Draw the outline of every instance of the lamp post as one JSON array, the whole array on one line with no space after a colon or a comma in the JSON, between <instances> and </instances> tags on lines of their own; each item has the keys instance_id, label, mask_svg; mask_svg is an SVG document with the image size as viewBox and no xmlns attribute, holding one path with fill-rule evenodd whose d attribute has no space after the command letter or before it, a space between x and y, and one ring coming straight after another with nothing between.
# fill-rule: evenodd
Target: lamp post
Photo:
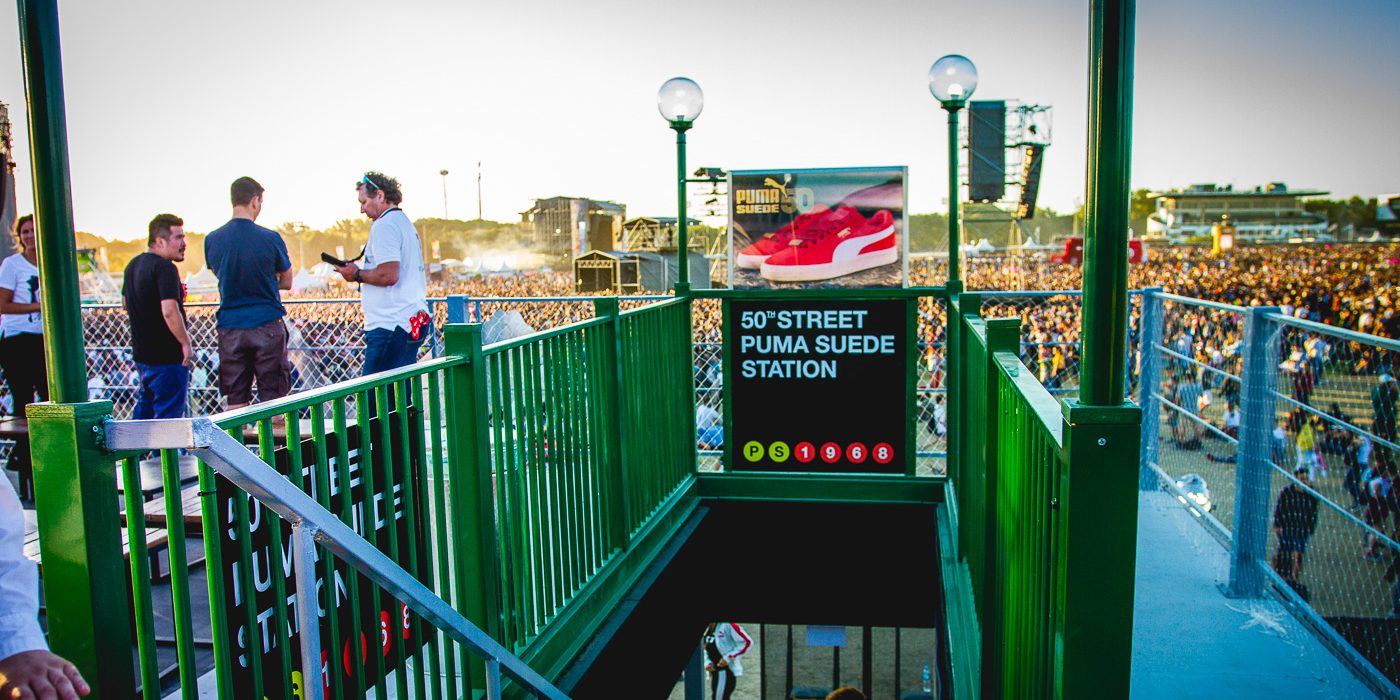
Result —
<instances>
[{"instance_id":1,"label":"lamp post","mask_svg":"<svg viewBox=\"0 0 1400 700\"><path fill-rule=\"evenodd\" d=\"M443 188L444 218L445 219L449 218L448 213L447 184L446 179L449 173L448 169L443 169L439 171L442 178Z\"/></svg>"},{"instance_id":2,"label":"lamp post","mask_svg":"<svg viewBox=\"0 0 1400 700\"><path fill-rule=\"evenodd\" d=\"M966 57L956 54L948 54L933 63L929 70L929 90L948 113L949 210L948 216L949 248L948 278L950 282L959 280L960 231L958 214L959 204L958 159L958 111L962 109L977 87L978 77L975 65Z\"/></svg>"},{"instance_id":3,"label":"lamp post","mask_svg":"<svg viewBox=\"0 0 1400 700\"><path fill-rule=\"evenodd\" d=\"M688 78L676 77L665 82L657 93L658 109L677 135L677 164L678 204L677 239L678 247L678 281L681 286L689 287L688 255L688 238L686 206L686 183L685 133L700 114L703 107L703 93L697 84Z\"/></svg>"}]
</instances>

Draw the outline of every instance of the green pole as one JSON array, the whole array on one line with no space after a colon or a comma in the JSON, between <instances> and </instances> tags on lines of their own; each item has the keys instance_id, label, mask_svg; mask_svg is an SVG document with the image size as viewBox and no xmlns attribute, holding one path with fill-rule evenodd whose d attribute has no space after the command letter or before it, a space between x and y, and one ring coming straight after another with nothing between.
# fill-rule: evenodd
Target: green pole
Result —
<instances>
[{"instance_id":1,"label":"green pole","mask_svg":"<svg viewBox=\"0 0 1400 700\"><path fill-rule=\"evenodd\" d=\"M1083 284L1083 347L1080 400L1084 406L1117 406L1124 401L1124 377L1128 298L1128 241L1135 0L1092 0L1090 36L1089 141Z\"/></svg>"},{"instance_id":2,"label":"green pole","mask_svg":"<svg viewBox=\"0 0 1400 700\"><path fill-rule=\"evenodd\" d=\"M18 3L29 120L34 192L36 203L36 226L43 329L51 400L57 403L79 403L87 400L86 372L69 176L65 113L57 7L54 0L22 0Z\"/></svg>"},{"instance_id":3,"label":"green pole","mask_svg":"<svg viewBox=\"0 0 1400 700\"><path fill-rule=\"evenodd\" d=\"M964 103L960 101L948 101L941 104L948 113L949 212L948 217L949 251L948 282L960 280L959 262L960 252L959 192L958 143L958 111L962 108Z\"/></svg>"},{"instance_id":4,"label":"green pole","mask_svg":"<svg viewBox=\"0 0 1400 700\"><path fill-rule=\"evenodd\" d=\"M679 284L689 285L688 254L688 237L686 191L687 180L686 165L686 149L685 132L691 127L692 121L674 120L670 124L677 134L678 213L677 232Z\"/></svg>"}]
</instances>

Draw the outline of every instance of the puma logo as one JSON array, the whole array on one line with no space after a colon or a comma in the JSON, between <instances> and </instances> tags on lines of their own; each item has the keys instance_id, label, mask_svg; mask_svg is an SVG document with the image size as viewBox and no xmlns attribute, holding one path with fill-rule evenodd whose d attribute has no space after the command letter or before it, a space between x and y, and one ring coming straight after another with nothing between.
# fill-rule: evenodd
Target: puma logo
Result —
<instances>
[{"instance_id":1,"label":"puma logo","mask_svg":"<svg viewBox=\"0 0 1400 700\"><path fill-rule=\"evenodd\" d=\"M837 237L843 239L851 234L851 227L846 227L837 233Z\"/></svg>"},{"instance_id":2,"label":"puma logo","mask_svg":"<svg viewBox=\"0 0 1400 700\"><path fill-rule=\"evenodd\" d=\"M785 184L779 183L771 177L766 177L763 184L766 187L783 190L785 189Z\"/></svg>"}]
</instances>

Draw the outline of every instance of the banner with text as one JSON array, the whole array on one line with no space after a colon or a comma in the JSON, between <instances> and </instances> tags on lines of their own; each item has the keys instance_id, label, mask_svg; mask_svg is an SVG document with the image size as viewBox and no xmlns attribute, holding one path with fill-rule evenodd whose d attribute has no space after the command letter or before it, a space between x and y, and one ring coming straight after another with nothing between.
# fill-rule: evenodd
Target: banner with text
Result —
<instances>
[{"instance_id":1,"label":"banner with text","mask_svg":"<svg viewBox=\"0 0 1400 700\"><path fill-rule=\"evenodd\" d=\"M903 287L907 276L906 193L907 167L890 167L735 171L730 174L729 286L736 289L759 289L799 287L878 288Z\"/></svg>"},{"instance_id":2,"label":"banner with text","mask_svg":"<svg viewBox=\"0 0 1400 700\"><path fill-rule=\"evenodd\" d=\"M305 697L305 687L310 681L298 661L300 635L296 617L298 602L294 584L289 523L281 523L281 540L274 550L268 509L221 477L216 477L220 524L219 548L226 620L233 667L232 678L236 697L255 697L249 649L259 655L265 697ZM327 578L326 560L318 557L316 568L318 613L321 619L322 667L317 673L328 696L336 682L353 689L357 674L368 687L382 677L379 669L391 669L397 660L396 647L402 647L405 658L412 658L422 643L421 623L403 604L381 591L376 599L371 581L337 560L333 577ZM345 498L349 497L354 531L371 540L388 556L396 549L399 564L409 570L409 527L414 527L418 564L428 565L424 526L421 431L409 430L408 465L386 449L378 419L369 421L370 460L360 452L360 428L353 425L346 430L348 487L340 479L341 459L335 438L328 440L330 511L339 515ZM242 543L235 515L239 498L246 501L253 591L252 629L250 635L248 601L241 561ZM285 605L293 688L283 688L275 606ZM303 490L314 495L316 448L311 440L300 442ZM275 449L275 468L284 475L291 474L291 454L284 445ZM405 475L411 478L418 523L408 523ZM273 567L279 565L285 580L285 602L276 600ZM395 446L405 437L398 428L398 412L389 413L389 438ZM339 639L331 638L328 613L337 615ZM408 425L421 425L417 408L410 408ZM355 629L360 637L360 659L353 654ZM351 606L351 587L358 588L359 607ZM366 480L373 482L373 496L366 491Z\"/></svg>"},{"instance_id":3,"label":"banner with text","mask_svg":"<svg viewBox=\"0 0 1400 700\"><path fill-rule=\"evenodd\" d=\"M724 374L725 406L730 420L727 465L734 470L887 473L904 473L908 419L908 299L885 300L733 300L727 304L724 337L730 345Z\"/></svg>"}]
</instances>

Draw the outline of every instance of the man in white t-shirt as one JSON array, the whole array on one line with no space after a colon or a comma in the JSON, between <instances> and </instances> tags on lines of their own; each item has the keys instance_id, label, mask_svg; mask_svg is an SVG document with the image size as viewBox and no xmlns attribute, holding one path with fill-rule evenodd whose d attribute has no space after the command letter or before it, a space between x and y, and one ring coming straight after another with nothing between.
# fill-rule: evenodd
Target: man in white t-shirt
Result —
<instances>
[{"instance_id":1,"label":"man in white t-shirt","mask_svg":"<svg viewBox=\"0 0 1400 700\"><path fill-rule=\"evenodd\" d=\"M365 354L363 374L371 374L412 364L425 340L432 335L432 323L426 303L426 281L419 238L413 224L398 206L403 199L399 181L381 173L372 171L366 173L356 185L362 212L373 221L362 266L352 262L336 268L342 278L362 284L362 307L365 317Z\"/></svg>"}]
</instances>

